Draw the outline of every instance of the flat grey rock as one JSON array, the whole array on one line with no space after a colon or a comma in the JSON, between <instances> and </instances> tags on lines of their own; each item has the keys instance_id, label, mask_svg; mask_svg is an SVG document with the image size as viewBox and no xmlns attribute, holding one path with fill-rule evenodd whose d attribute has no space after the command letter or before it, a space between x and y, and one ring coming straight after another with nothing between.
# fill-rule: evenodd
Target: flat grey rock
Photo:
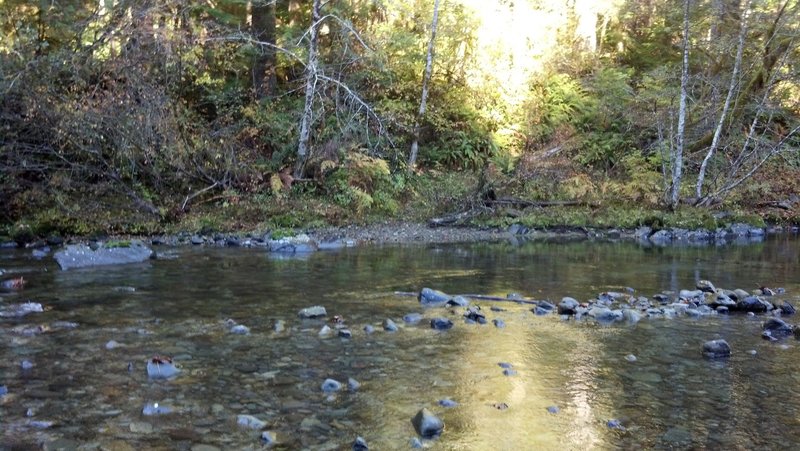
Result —
<instances>
[{"instance_id":1,"label":"flat grey rock","mask_svg":"<svg viewBox=\"0 0 800 451\"><path fill-rule=\"evenodd\" d=\"M152 256L153 252L150 248L138 241L133 241L130 246L122 247L106 247L102 246L94 250L86 245L70 245L63 249L55 253L54 257L62 270L66 270L77 268L134 263L139 263L147 260Z\"/></svg>"}]
</instances>

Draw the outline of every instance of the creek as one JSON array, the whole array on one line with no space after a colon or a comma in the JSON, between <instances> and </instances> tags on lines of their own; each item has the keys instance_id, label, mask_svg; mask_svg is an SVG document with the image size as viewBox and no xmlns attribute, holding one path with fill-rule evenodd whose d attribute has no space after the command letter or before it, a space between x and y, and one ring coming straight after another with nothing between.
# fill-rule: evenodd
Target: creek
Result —
<instances>
[{"instance_id":1,"label":"creek","mask_svg":"<svg viewBox=\"0 0 800 451\"><path fill-rule=\"evenodd\" d=\"M797 305L800 297L800 240L787 236L768 236L763 243L709 247L645 247L632 243L487 243L351 248L283 259L257 249L155 248L161 257L145 263L61 271L50 256L39 260L22 250L0 250L1 279L24 276L25 289L0 291L1 306L32 300L46 309L20 318L0 318L0 385L8 391L0 397L0 449L35 447L75 449L261 449L261 430L270 431L280 449L349 449L357 435L365 438L371 449L408 449L416 433L410 419L425 406L445 422L444 433L424 446L442 450L482 449L642 449L667 448L750 449L788 448L800 442L800 347L793 336L774 343L760 338L764 316L735 313L700 317L646 318L635 324L620 322L609 325L551 315L535 316L527 304L478 300L489 324L465 324L462 308L422 307L415 298L394 294L429 287L452 294L473 293L505 297L509 292L557 303L566 295L584 302L610 290L642 296L694 288L697 280L708 279L718 287L751 291L762 286L786 288L781 298ZM181 372L169 380L147 378L147 364L155 355L171 357ZM731 358L707 360L701 353L704 341L725 338L733 350ZM317 332L337 314L342 317L353 338L320 337ZM300 320L298 310L317 305L326 307L328 318ZM430 319L441 316L453 319L454 327L443 332L430 329ZM320 388L327 377L343 382L345 389L328 395ZM266 424L256 429L236 424L240 415L252 415ZM385 332L380 323L390 317L401 327L397 332ZM424 317L418 324L403 323L403 315L417 312ZM231 333L232 323L247 326L248 334ZM347 390L348 377L361 383L359 390ZM514 371L505 376L500 362L510 363ZM456 402L452 408L438 405L445 398ZM500 318L506 327L495 327L491 320Z\"/></svg>"}]
</instances>

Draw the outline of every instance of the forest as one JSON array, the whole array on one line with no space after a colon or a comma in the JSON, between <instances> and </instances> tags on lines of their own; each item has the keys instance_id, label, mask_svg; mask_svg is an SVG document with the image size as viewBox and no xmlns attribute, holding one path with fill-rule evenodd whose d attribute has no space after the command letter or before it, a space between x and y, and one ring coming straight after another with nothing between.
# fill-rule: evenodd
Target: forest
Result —
<instances>
[{"instance_id":1,"label":"forest","mask_svg":"<svg viewBox=\"0 0 800 451\"><path fill-rule=\"evenodd\" d=\"M760 224L800 222L800 3L796 0L95 0L44 1L0 0L0 235L23 236L160 233L171 230L239 230L295 228L389 220L421 221L460 212L469 224L502 227L514 222L534 227L714 227L731 218Z\"/></svg>"}]
</instances>

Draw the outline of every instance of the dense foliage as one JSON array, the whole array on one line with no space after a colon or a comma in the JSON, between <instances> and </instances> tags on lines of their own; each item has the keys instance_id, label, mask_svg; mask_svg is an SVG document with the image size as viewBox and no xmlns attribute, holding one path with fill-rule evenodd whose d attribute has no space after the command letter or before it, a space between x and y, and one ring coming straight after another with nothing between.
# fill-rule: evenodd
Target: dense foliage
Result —
<instances>
[{"instance_id":1,"label":"dense foliage","mask_svg":"<svg viewBox=\"0 0 800 451\"><path fill-rule=\"evenodd\" d=\"M685 203L750 209L787 200L789 208L760 210L769 220L792 215L800 172L800 3L796 0L700 0L689 2L689 101L685 134L676 130L681 68L683 0L576 0L572 2L446 0L440 10L427 113L421 118L420 155L413 172L405 164L417 112L434 1L413 0L350 0L323 3L319 22L312 23L312 2L256 0L106 0L51 2L0 0L0 221L14 232L32 225L35 233L151 232L185 220L199 227L237 226L202 217L212 209L246 223L284 227L399 215L412 209L422 216L471 206L491 187L494 195L533 200L569 199L612 208L632 204L648 210L664 209L677 140L685 140L684 177L679 183ZM307 87L311 86L309 157L297 179L287 170L295 165ZM306 66L314 50L320 62L313 72ZM314 27L317 47L309 47Z\"/></svg>"}]
</instances>

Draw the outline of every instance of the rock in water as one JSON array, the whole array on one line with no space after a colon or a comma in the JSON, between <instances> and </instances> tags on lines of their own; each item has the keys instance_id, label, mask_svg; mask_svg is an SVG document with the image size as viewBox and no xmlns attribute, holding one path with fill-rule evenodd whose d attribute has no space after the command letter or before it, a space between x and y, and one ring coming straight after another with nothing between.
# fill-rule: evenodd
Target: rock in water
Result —
<instances>
[{"instance_id":1,"label":"rock in water","mask_svg":"<svg viewBox=\"0 0 800 451\"><path fill-rule=\"evenodd\" d=\"M726 341L722 339L706 341L703 346L703 353L705 357L712 358L723 358L731 356L731 349L729 345Z\"/></svg>"},{"instance_id":2,"label":"rock in water","mask_svg":"<svg viewBox=\"0 0 800 451\"><path fill-rule=\"evenodd\" d=\"M792 335L794 328L788 324L784 321L778 318L770 318L765 321L763 326L763 330L770 333L770 336L777 338L783 338Z\"/></svg>"},{"instance_id":3,"label":"rock in water","mask_svg":"<svg viewBox=\"0 0 800 451\"><path fill-rule=\"evenodd\" d=\"M369 449L368 445L366 441L363 437L358 436L355 440L352 445L352 450L355 451L368 451Z\"/></svg>"},{"instance_id":4,"label":"rock in water","mask_svg":"<svg viewBox=\"0 0 800 451\"><path fill-rule=\"evenodd\" d=\"M699 280L696 285L696 288L701 291L710 293L714 293L716 290L715 286L709 281L707 280Z\"/></svg>"},{"instance_id":5,"label":"rock in water","mask_svg":"<svg viewBox=\"0 0 800 451\"><path fill-rule=\"evenodd\" d=\"M176 376L180 371L173 363L171 357L155 356L147 362L147 375L152 379L167 379Z\"/></svg>"},{"instance_id":6,"label":"rock in water","mask_svg":"<svg viewBox=\"0 0 800 451\"><path fill-rule=\"evenodd\" d=\"M396 332L398 329L398 327L393 320L389 319L385 319L383 322L383 327L385 331L392 332Z\"/></svg>"},{"instance_id":7,"label":"rock in water","mask_svg":"<svg viewBox=\"0 0 800 451\"><path fill-rule=\"evenodd\" d=\"M328 316L325 307L321 306L313 306L309 307L299 310L298 314L301 318L308 319L323 317Z\"/></svg>"},{"instance_id":8,"label":"rock in water","mask_svg":"<svg viewBox=\"0 0 800 451\"><path fill-rule=\"evenodd\" d=\"M258 430L262 429L266 426L266 422L263 421L253 416L249 415L237 415L237 424L241 426L249 428Z\"/></svg>"},{"instance_id":9,"label":"rock in water","mask_svg":"<svg viewBox=\"0 0 800 451\"><path fill-rule=\"evenodd\" d=\"M108 245L99 247L95 250L86 245L70 245L63 249L55 253L54 257L62 270L87 267L118 264L137 263L145 261L152 257L153 251L148 247L139 241L132 241L126 246L108 247Z\"/></svg>"},{"instance_id":10,"label":"rock in water","mask_svg":"<svg viewBox=\"0 0 800 451\"><path fill-rule=\"evenodd\" d=\"M439 436L442 432L444 427L443 421L430 412L427 408L423 408L413 417L412 422L413 425L418 434L424 438L431 438Z\"/></svg>"},{"instance_id":11,"label":"rock in water","mask_svg":"<svg viewBox=\"0 0 800 451\"><path fill-rule=\"evenodd\" d=\"M435 318L431 320L430 325L431 323L431 328L438 330L445 330L449 329L453 327L453 322L447 318L443 318L439 317L440 318Z\"/></svg>"},{"instance_id":12,"label":"rock in water","mask_svg":"<svg viewBox=\"0 0 800 451\"><path fill-rule=\"evenodd\" d=\"M575 299L570 297L564 297L558 306L558 313L565 315L571 315L575 314L576 310L579 306L579 302Z\"/></svg>"},{"instance_id":13,"label":"rock in water","mask_svg":"<svg viewBox=\"0 0 800 451\"><path fill-rule=\"evenodd\" d=\"M451 298L450 296L440 291L427 288L423 288L418 295L418 299L421 304L427 306L432 306L441 305L447 303Z\"/></svg>"},{"instance_id":14,"label":"rock in water","mask_svg":"<svg viewBox=\"0 0 800 451\"><path fill-rule=\"evenodd\" d=\"M334 392L338 391L342 389L342 383L330 378L325 380L321 386L322 391L328 393Z\"/></svg>"},{"instance_id":15,"label":"rock in water","mask_svg":"<svg viewBox=\"0 0 800 451\"><path fill-rule=\"evenodd\" d=\"M144 406L142 411L142 415L147 416L164 415L169 414L173 412L172 408L168 406L161 405L158 403L149 403Z\"/></svg>"}]
</instances>

